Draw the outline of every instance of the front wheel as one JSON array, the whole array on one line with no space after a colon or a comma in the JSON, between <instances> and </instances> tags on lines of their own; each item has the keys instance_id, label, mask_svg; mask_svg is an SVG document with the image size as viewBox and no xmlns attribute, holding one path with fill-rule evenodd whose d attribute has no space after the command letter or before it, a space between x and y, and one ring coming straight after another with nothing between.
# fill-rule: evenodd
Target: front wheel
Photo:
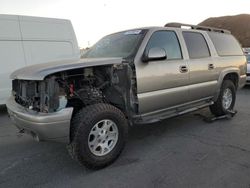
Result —
<instances>
[{"instance_id":1,"label":"front wheel","mask_svg":"<svg viewBox=\"0 0 250 188\"><path fill-rule=\"evenodd\" d=\"M236 98L236 89L234 83L230 80L224 80L222 84L221 90L218 98L213 105L210 106L210 109L213 114L217 116L219 116L227 114L230 109L231 111L234 107Z\"/></svg>"},{"instance_id":2,"label":"front wheel","mask_svg":"<svg viewBox=\"0 0 250 188\"><path fill-rule=\"evenodd\" d=\"M74 116L72 122L72 126L74 126L74 137L71 144L71 148L70 153L73 158L78 160L82 164L90 168L98 169L106 166L112 163L120 154L125 144L128 132L128 128L127 121L124 115L120 110L113 106L108 104L96 104L85 107Z\"/></svg>"}]
</instances>

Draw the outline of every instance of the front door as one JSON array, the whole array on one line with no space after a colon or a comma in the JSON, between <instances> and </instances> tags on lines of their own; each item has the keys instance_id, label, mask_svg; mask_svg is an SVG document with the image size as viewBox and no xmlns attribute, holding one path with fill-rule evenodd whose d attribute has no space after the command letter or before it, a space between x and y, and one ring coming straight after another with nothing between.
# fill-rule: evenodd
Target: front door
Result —
<instances>
[{"instance_id":1,"label":"front door","mask_svg":"<svg viewBox=\"0 0 250 188\"><path fill-rule=\"evenodd\" d=\"M167 30L157 31L153 33L148 42L145 51L147 51L152 48L161 48L165 50L167 55L167 59L163 60L158 60L146 62L138 62L135 64L136 68L137 84L137 91L139 103L139 110L141 114L144 114L156 112L172 107L182 104L189 101L188 87L189 77L189 73L187 63L187 61L183 59L181 50L178 38L175 32Z\"/></svg>"}]
</instances>

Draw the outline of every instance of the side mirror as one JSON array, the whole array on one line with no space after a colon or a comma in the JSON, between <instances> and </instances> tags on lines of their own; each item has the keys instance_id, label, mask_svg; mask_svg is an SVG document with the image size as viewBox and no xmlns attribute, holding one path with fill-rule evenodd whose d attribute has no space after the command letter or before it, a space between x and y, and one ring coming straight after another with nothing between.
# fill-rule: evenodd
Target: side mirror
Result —
<instances>
[{"instance_id":1,"label":"side mirror","mask_svg":"<svg viewBox=\"0 0 250 188\"><path fill-rule=\"evenodd\" d=\"M142 61L145 62L147 62L157 60L163 60L167 58L167 56L166 52L163 48L155 47L150 49L149 48L148 52L144 53L143 58L142 56Z\"/></svg>"}]
</instances>

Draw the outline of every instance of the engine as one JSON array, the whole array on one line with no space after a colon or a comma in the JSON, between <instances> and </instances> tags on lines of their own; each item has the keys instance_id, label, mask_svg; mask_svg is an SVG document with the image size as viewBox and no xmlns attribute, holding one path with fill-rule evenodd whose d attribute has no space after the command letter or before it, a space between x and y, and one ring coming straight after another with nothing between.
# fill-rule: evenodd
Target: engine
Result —
<instances>
[{"instance_id":1,"label":"engine","mask_svg":"<svg viewBox=\"0 0 250 188\"><path fill-rule=\"evenodd\" d=\"M92 68L84 68L86 69L81 69L62 72L51 76L42 81L17 80L13 80L13 94L15 97L16 102L25 107L31 109L35 111L48 113L57 111L68 106L80 107L89 105L95 103L102 102L104 99L103 94L103 90L109 83L106 69L101 69L95 70Z\"/></svg>"}]
</instances>

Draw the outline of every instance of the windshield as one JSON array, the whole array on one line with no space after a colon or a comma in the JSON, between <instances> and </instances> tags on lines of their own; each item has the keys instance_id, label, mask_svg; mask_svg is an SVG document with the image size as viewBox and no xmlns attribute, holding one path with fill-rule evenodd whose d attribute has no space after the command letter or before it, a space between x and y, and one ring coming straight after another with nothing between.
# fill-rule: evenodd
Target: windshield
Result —
<instances>
[{"instance_id":1,"label":"windshield","mask_svg":"<svg viewBox=\"0 0 250 188\"><path fill-rule=\"evenodd\" d=\"M144 35L144 30L129 30L131 31L127 31L113 34L107 36L103 38L92 47L89 50L83 57L84 58L96 58L115 57L119 57L126 58L130 56L134 55L137 48Z\"/></svg>"}]
</instances>

